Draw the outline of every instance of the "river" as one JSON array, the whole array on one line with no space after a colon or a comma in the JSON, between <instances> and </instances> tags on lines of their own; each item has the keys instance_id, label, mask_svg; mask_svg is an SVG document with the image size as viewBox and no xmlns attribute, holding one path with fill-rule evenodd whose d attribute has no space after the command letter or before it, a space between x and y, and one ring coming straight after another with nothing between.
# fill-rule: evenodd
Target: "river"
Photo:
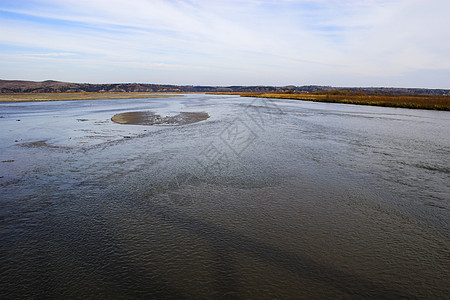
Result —
<instances>
[{"instance_id":1,"label":"river","mask_svg":"<svg viewBox=\"0 0 450 300\"><path fill-rule=\"evenodd\" d=\"M38 298L276 299L321 298L446 298L450 293L450 161L450 112L404 109L211 95L190 94L183 97L142 99L0 103L0 295L1 299ZM183 126L151 126L119 124L110 121L114 114L134 111L150 111L162 115L175 115L181 112L206 112L211 116L207 120Z\"/></svg>"}]
</instances>

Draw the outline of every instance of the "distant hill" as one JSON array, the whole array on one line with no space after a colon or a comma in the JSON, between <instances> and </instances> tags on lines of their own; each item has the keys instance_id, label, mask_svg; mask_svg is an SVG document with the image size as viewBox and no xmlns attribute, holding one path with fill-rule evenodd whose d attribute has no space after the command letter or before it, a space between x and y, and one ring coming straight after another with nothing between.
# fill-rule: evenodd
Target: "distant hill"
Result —
<instances>
[{"instance_id":1,"label":"distant hill","mask_svg":"<svg viewBox=\"0 0 450 300\"><path fill-rule=\"evenodd\" d=\"M318 86L295 86L291 85L287 86L215 86L165 85L155 84L133 83L100 84L78 83L72 83L49 80L40 82L31 81L9 80L0 80L0 93L69 93L92 92L220 92L253 93L282 92L297 93L311 93L333 91L346 91L382 94L397 94L420 95L450 95L450 90L446 89L434 89L402 88L344 87Z\"/></svg>"}]
</instances>

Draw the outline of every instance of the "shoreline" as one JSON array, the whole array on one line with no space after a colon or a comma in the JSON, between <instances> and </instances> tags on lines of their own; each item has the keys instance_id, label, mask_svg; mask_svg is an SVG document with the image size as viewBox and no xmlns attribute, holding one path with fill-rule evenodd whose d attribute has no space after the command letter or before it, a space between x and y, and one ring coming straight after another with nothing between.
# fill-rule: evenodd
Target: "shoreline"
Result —
<instances>
[{"instance_id":1,"label":"shoreline","mask_svg":"<svg viewBox=\"0 0 450 300\"><path fill-rule=\"evenodd\" d=\"M4 94L0 94L0 103L29 102L57 101L66 101L89 100L123 99L146 98L157 98L180 97L184 96L176 93L165 94L159 93L145 93L141 92L133 93L128 93L118 92L116 93L36 93Z\"/></svg>"},{"instance_id":2,"label":"shoreline","mask_svg":"<svg viewBox=\"0 0 450 300\"><path fill-rule=\"evenodd\" d=\"M276 99L284 99L304 101L330 103L335 103L361 105L386 107L399 108L419 109L443 111L450 111L450 96L438 96L404 95L370 95L372 94L360 95L324 94L311 94L281 93L238 93L234 92L226 93L217 93L207 93L205 94L226 95L234 95L242 97L267 98Z\"/></svg>"},{"instance_id":3,"label":"shoreline","mask_svg":"<svg viewBox=\"0 0 450 300\"><path fill-rule=\"evenodd\" d=\"M252 94L240 93L239 96L242 97L270 98L277 99L285 99L305 101L315 102L348 104L374 106L389 107L398 108L419 109L446 111L450 111L450 97L446 96L401 96L379 95L338 95L322 94L318 95L310 94L271 94L267 93L259 94Z\"/></svg>"},{"instance_id":4,"label":"shoreline","mask_svg":"<svg viewBox=\"0 0 450 300\"><path fill-rule=\"evenodd\" d=\"M268 98L277 99L284 99L316 102L349 104L399 108L419 109L445 111L450 111L450 96L432 96L410 95L406 96L400 95L347 95L325 94L267 93L250 93L228 92L208 92L204 94L223 95L234 95L242 97ZM97 100L117 99L154 98L184 97L184 94L192 94L190 93L168 93L130 92L124 92L100 93L96 92L88 93L14 93L0 94L0 103L31 102L60 101Z\"/></svg>"}]
</instances>

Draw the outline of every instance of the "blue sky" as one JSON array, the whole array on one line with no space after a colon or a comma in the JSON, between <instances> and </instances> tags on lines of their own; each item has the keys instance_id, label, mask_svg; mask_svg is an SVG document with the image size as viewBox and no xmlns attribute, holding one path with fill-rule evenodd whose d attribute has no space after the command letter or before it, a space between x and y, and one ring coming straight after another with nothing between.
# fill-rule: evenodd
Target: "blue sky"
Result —
<instances>
[{"instance_id":1,"label":"blue sky","mask_svg":"<svg viewBox=\"0 0 450 300\"><path fill-rule=\"evenodd\" d=\"M0 79L45 80L49 79L76 82L106 83L113 82L131 82L206 85L289 85L380 86L450 88L450 0L370 0L366 1L342 0L246 0L242 1L228 0L219 1L203 0L180 1L140 0L0 0Z\"/></svg>"}]
</instances>

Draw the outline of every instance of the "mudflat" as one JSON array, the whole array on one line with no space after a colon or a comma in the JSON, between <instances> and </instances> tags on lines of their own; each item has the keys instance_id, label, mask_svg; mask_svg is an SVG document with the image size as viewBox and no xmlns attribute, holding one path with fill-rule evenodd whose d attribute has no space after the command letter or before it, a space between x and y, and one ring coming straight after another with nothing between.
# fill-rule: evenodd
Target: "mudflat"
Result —
<instances>
[{"instance_id":1,"label":"mudflat","mask_svg":"<svg viewBox=\"0 0 450 300\"><path fill-rule=\"evenodd\" d=\"M115 115L110 119L114 122L121 124L146 125L183 125L190 124L198 122L205 120L209 118L209 114L205 112L181 112L174 116L162 116L150 111L139 111L137 112L130 112L120 113Z\"/></svg>"}]
</instances>

